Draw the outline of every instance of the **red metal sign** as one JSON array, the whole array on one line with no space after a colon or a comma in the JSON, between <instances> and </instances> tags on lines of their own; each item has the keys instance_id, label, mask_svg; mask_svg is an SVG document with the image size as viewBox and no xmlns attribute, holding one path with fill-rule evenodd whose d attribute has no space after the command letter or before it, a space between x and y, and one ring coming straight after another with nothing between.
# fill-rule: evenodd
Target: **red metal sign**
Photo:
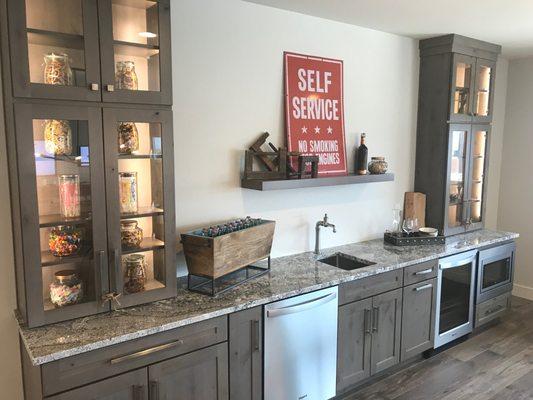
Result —
<instances>
[{"instance_id":1,"label":"red metal sign","mask_svg":"<svg viewBox=\"0 0 533 400\"><path fill-rule=\"evenodd\" d=\"M319 155L319 175L347 175L344 126L343 83L343 61L285 52L284 56L285 64L285 101L288 151L298 151L306 155ZM294 168L297 160L291 159Z\"/></svg>"}]
</instances>

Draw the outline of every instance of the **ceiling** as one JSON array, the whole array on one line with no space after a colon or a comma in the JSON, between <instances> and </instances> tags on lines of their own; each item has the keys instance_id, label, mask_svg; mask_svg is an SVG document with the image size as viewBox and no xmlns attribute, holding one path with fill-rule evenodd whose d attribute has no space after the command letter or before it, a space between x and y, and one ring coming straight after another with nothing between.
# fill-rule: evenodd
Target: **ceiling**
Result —
<instances>
[{"instance_id":1,"label":"ceiling","mask_svg":"<svg viewBox=\"0 0 533 400\"><path fill-rule=\"evenodd\" d=\"M356 25L382 31L419 39L449 33L454 33L502 45L505 58L517 58L533 56L533 0L361 0L246 0L256 3Z\"/></svg>"}]
</instances>

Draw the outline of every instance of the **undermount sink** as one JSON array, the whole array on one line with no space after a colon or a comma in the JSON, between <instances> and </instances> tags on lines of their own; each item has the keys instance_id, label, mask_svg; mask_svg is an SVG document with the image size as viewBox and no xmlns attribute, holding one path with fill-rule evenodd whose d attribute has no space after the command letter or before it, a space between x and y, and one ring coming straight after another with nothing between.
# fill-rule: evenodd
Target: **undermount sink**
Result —
<instances>
[{"instance_id":1,"label":"undermount sink","mask_svg":"<svg viewBox=\"0 0 533 400\"><path fill-rule=\"evenodd\" d=\"M374 262L366 261L357 259L349 256L342 253L336 253L328 257L318 260L319 261L326 264L345 270L353 270L366 267L375 264Z\"/></svg>"}]
</instances>

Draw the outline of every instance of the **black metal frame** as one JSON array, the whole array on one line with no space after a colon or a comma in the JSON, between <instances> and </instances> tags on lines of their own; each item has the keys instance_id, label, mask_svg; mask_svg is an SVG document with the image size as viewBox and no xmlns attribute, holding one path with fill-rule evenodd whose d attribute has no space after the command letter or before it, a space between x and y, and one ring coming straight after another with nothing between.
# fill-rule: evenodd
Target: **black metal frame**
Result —
<instances>
[{"instance_id":1,"label":"black metal frame","mask_svg":"<svg viewBox=\"0 0 533 400\"><path fill-rule=\"evenodd\" d=\"M263 267L255 265L249 265L232 272L219 278L215 278L197 274L188 274L187 285L188 290L213 297L215 297L232 289L241 284L270 272L271 266L271 257L268 255L267 262L267 267ZM244 279L240 279L236 282L228 285L217 291L216 285L221 279L230 277L230 276L238 273L242 271L246 271L246 275ZM203 281L196 284L192 284L193 277L204 279ZM250 276L250 270L260 271ZM210 285L210 289L201 289L207 285Z\"/></svg>"}]
</instances>

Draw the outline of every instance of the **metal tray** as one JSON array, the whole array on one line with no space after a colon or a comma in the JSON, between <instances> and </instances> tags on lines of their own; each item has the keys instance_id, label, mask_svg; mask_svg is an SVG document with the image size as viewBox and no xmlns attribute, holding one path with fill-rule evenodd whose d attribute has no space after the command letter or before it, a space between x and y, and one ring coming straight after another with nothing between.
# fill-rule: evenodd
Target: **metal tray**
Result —
<instances>
[{"instance_id":1,"label":"metal tray","mask_svg":"<svg viewBox=\"0 0 533 400\"><path fill-rule=\"evenodd\" d=\"M416 234L407 236L409 235L402 233L394 233L386 232L384 235L384 241L389 244L396 246L405 246L428 245L445 244L446 240L446 236L429 237L431 236L419 236Z\"/></svg>"}]
</instances>

